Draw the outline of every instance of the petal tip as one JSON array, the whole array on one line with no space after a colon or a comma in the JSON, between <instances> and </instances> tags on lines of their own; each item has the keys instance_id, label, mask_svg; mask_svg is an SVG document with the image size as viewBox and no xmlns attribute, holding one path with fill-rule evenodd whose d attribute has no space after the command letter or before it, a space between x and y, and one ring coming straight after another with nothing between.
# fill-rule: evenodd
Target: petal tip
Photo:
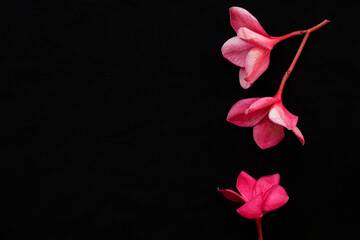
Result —
<instances>
[{"instance_id":1,"label":"petal tip","mask_svg":"<svg viewBox=\"0 0 360 240\"><path fill-rule=\"evenodd\" d=\"M299 140L301 142L302 146L304 146L305 142L304 136L303 135L299 129L298 127L297 129L296 125L292 130L293 132Z\"/></svg>"}]
</instances>

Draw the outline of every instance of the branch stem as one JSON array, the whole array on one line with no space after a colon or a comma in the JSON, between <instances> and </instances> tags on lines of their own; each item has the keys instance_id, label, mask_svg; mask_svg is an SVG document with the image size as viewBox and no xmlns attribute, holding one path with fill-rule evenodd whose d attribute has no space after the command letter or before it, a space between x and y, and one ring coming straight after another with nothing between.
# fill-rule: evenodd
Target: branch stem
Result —
<instances>
[{"instance_id":1,"label":"branch stem","mask_svg":"<svg viewBox=\"0 0 360 240\"><path fill-rule=\"evenodd\" d=\"M302 51L309 36L310 32L311 31L307 31L304 37L296 54L290 66L286 72L285 73L280 84L278 91L275 96L276 97L280 99L281 99L282 94L285 83L289 77L294 68L294 67L297 62Z\"/></svg>"},{"instance_id":2,"label":"branch stem","mask_svg":"<svg viewBox=\"0 0 360 240\"><path fill-rule=\"evenodd\" d=\"M296 36L298 36L306 34L307 32L311 32L310 33L315 31L319 29L331 21L327 20L324 20L324 21L317 25L313 27L306 30L301 30L295 31L293 32L280 37L282 41L289 38Z\"/></svg>"}]
</instances>

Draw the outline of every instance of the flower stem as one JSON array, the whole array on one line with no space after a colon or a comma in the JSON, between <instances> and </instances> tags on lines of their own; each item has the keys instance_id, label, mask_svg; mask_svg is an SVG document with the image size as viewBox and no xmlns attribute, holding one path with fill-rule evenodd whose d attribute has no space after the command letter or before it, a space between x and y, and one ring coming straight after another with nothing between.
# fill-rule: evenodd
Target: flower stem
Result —
<instances>
[{"instance_id":1,"label":"flower stem","mask_svg":"<svg viewBox=\"0 0 360 240\"><path fill-rule=\"evenodd\" d=\"M303 31L304 32L308 32L306 31L313 32L319 29L331 21L329 20L324 20L324 21L317 25L307 30Z\"/></svg>"},{"instance_id":2,"label":"flower stem","mask_svg":"<svg viewBox=\"0 0 360 240\"><path fill-rule=\"evenodd\" d=\"M296 54L290 66L286 72L285 73L283 77L280 85L278 91L275 96L276 97L280 99L281 99L282 94L284 86L286 81L289 77L302 51L309 36L310 32L310 31L311 30L307 31L304 37Z\"/></svg>"},{"instance_id":3,"label":"flower stem","mask_svg":"<svg viewBox=\"0 0 360 240\"><path fill-rule=\"evenodd\" d=\"M258 235L258 240L263 240L262 231L261 222L262 218L258 218L256 219L255 220L257 225Z\"/></svg>"},{"instance_id":4,"label":"flower stem","mask_svg":"<svg viewBox=\"0 0 360 240\"><path fill-rule=\"evenodd\" d=\"M317 25L313 27L306 30L301 30L295 31L293 32L280 37L278 38L282 39L279 41L282 41L289 38L296 36L298 36L306 34L307 32L311 32L310 33L315 31L319 29L331 21L327 20L324 20L324 21Z\"/></svg>"}]
</instances>

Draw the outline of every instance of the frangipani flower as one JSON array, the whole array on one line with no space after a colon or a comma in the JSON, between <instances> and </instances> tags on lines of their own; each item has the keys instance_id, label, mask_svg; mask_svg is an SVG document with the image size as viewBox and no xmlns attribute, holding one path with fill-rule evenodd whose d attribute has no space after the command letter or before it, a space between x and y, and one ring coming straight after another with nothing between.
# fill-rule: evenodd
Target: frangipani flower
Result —
<instances>
[{"instance_id":1,"label":"frangipani flower","mask_svg":"<svg viewBox=\"0 0 360 240\"><path fill-rule=\"evenodd\" d=\"M240 194L239 194L232 190L228 189L220 190L218 187L218 191L219 191L227 198L232 201L240 203L246 203L236 210L239 214L246 218L251 219L257 219L262 217L266 213L273 210L277 209L281 207L287 202L289 198L286 192L283 187L279 185L280 179L280 175L276 174L264 176L256 180L245 172L242 170L237 179L236 187Z\"/></svg>"},{"instance_id":2,"label":"frangipani flower","mask_svg":"<svg viewBox=\"0 0 360 240\"><path fill-rule=\"evenodd\" d=\"M253 136L255 141L260 148L264 149L272 147L279 143L284 137L284 127L293 131L303 145L305 142L304 138L300 130L296 127L298 119L298 117L290 113L283 105L280 97L265 97L261 98L249 98L238 101L230 110L227 117L228 121L236 125L243 127L253 127Z\"/></svg>"},{"instance_id":3,"label":"frangipani flower","mask_svg":"<svg viewBox=\"0 0 360 240\"><path fill-rule=\"evenodd\" d=\"M270 59L270 52L275 44L285 39L285 36L281 37L272 37L267 34L255 17L246 10L239 7L233 7L229 9L231 25L237 34L237 36L229 39L222 47L222 53L224 57L234 64L240 67L239 77L241 86L245 89L249 88L266 70L268 68Z\"/></svg>"}]
</instances>

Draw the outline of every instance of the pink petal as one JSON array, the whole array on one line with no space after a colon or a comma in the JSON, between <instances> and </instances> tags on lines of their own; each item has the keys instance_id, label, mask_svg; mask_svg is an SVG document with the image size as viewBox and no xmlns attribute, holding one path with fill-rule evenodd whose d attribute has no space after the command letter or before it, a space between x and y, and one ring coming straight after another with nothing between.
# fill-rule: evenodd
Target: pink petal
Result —
<instances>
[{"instance_id":1,"label":"pink petal","mask_svg":"<svg viewBox=\"0 0 360 240\"><path fill-rule=\"evenodd\" d=\"M244 27L246 27L251 30L258 33L263 35L268 36L268 35L262 27L256 18L246 10L242 8L238 7L231 7L229 11L230 11L230 18L231 24L234 30L237 32L239 28Z\"/></svg>"},{"instance_id":2,"label":"pink petal","mask_svg":"<svg viewBox=\"0 0 360 240\"><path fill-rule=\"evenodd\" d=\"M254 195L257 195L261 193L264 193L274 186L274 185L278 185L280 181L280 175L278 174L274 174L272 175L264 176L258 179L255 185L254 190Z\"/></svg>"},{"instance_id":3,"label":"pink petal","mask_svg":"<svg viewBox=\"0 0 360 240\"><path fill-rule=\"evenodd\" d=\"M237 34L240 39L245 41L251 44L265 48L269 50L272 50L275 44L276 45L280 40L280 38L274 37L270 37L259 34L245 27L240 27L237 33Z\"/></svg>"},{"instance_id":4,"label":"pink petal","mask_svg":"<svg viewBox=\"0 0 360 240\"><path fill-rule=\"evenodd\" d=\"M296 127L295 126L292 130L294 134L295 134L302 144L303 146L305 143L304 136L302 134L300 130Z\"/></svg>"},{"instance_id":5,"label":"pink petal","mask_svg":"<svg viewBox=\"0 0 360 240\"><path fill-rule=\"evenodd\" d=\"M249 108L245 111L245 114L248 114L261 109L264 108L268 107L276 103L281 101L280 99L271 97L265 97L258 100L251 104Z\"/></svg>"},{"instance_id":6,"label":"pink petal","mask_svg":"<svg viewBox=\"0 0 360 240\"><path fill-rule=\"evenodd\" d=\"M263 199L263 205L264 211L271 211L277 209L281 207L288 201L289 197L283 187L279 186L280 185L275 185L266 192Z\"/></svg>"},{"instance_id":7,"label":"pink petal","mask_svg":"<svg viewBox=\"0 0 360 240\"><path fill-rule=\"evenodd\" d=\"M246 57L249 51L253 46L253 45L246 42L237 37L233 37L224 43L221 50L224 57L230 61L232 63L238 66L243 67L245 66L245 63Z\"/></svg>"},{"instance_id":8,"label":"pink petal","mask_svg":"<svg viewBox=\"0 0 360 240\"><path fill-rule=\"evenodd\" d=\"M232 117L231 116L240 114L244 114L245 112L251 105L252 104L262 98L246 98L248 99L243 99L239 101L235 104L232 107L230 111L228 116Z\"/></svg>"},{"instance_id":9,"label":"pink petal","mask_svg":"<svg viewBox=\"0 0 360 240\"><path fill-rule=\"evenodd\" d=\"M243 197L245 201L246 202L252 199L253 197L253 190L256 183L256 180L244 171L243 172L242 170L237 179L236 187L240 193Z\"/></svg>"},{"instance_id":10,"label":"pink petal","mask_svg":"<svg viewBox=\"0 0 360 240\"><path fill-rule=\"evenodd\" d=\"M268 117L264 117L262 121L253 127L253 136L255 141L260 148L263 149L269 148L274 146L280 142L283 139L284 135L284 131L282 126L276 124L271 121L270 121Z\"/></svg>"},{"instance_id":11,"label":"pink petal","mask_svg":"<svg viewBox=\"0 0 360 240\"><path fill-rule=\"evenodd\" d=\"M234 105L232 107L229 112L226 120L236 125L243 127L252 127L254 126L264 118L268 113L268 109L266 108L249 114L245 114L246 110L249 108L252 103L259 99L260 98L248 98L250 99L245 99L241 100Z\"/></svg>"},{"instance_id":12,"label":"pink petal","mask_svg":"<svg viewBox=\"0 0 360 240\"><path fill-rule=\"evenodd\" d=\"M259 218L263 216L263 205L262 194L256 195L253 199L246 203L238 209L237 208L237 212L241 215L246 218L251 219Z\"/></svg>"},{"instance_id":13,"label":"pink petal","mask_svg":"<svg viewBox=\"0 0 360 240\"><path fill-rule=\"evenodd\" d=\"M242 79L252 84L265 72L269 65L270 59L270 51L266 49L260 48L252 48L249 52L246 58L245 67L246 75L242 76L240 71L240 81L241 83Z\"/></svg>"},{"instance_id":14,"label":"pink petal","mask_svg":"<svg viewBox=\"0 0 360 240\"><path fill-rule=\"evenodd\" d=\"M252 82L247 82L245 79L245 78L247 74L245 68L240 68L239 77L241 87L243 87L245 89L251 88L249 87L254 83Z\"/></svg>"},{"instance_id":15,"label":"pink petal","mask_svg":"<svg viewBox=\"0 0 360 240\"><path fill-rule=\"evenodd\" d=\"M297 121L298 121L298 117L292 114L283 106L282 102L280 102L275 104L271 107L269 114L269 116L270 120L275 123L283 126L290 130L296 127Z\"/></svg>"},{"instance_id":16,"label":"pink petal","mask_svg":"<svg viewBox=\"0 0 360 240\"><path fill-rule=\"evenodd\" d=\"M218 188L218 191L222 193L226 198L232 201L239 203L244 203L245 201L240 195L232 190L228 189L226 189L222 190Z\"/></svg>"}]
</instances>

